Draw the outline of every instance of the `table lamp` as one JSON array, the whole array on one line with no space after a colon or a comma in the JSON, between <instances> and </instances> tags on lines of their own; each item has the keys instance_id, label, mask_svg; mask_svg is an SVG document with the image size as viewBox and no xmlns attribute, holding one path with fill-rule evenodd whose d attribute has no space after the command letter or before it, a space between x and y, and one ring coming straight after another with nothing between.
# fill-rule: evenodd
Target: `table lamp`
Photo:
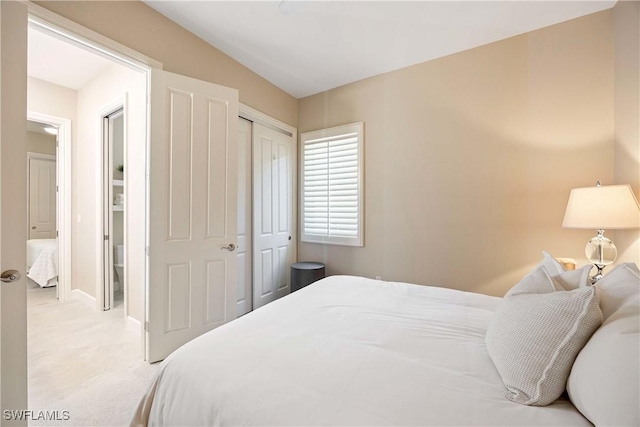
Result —
<instances>
[{"instance_id":1,"label":"table lamp","mask_svg":"<svg viewBox=\"0 0 640 427\"><path fill-rule=\"evenodd\" d=\"M585 251L587 257L597 268L597 274L591 278L591 283L595 284L602 276L602 271L604 267L614 262L617 257L617 249L611 240L604 236L604 229L627 229L640 227L640 207L630 185L616 185L602 186L599 181L595 187L578 188L572 189L570 195L562 225L566 228L589 229L596 229L598 234L588 242Z\"/></svg>"}]
</instances>

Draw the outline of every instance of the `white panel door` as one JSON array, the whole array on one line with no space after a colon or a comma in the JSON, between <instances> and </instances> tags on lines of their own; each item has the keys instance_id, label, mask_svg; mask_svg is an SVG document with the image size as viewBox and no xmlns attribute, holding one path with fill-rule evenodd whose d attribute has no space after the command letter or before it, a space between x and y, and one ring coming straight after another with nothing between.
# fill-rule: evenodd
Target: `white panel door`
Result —
<instances>
[{"instance_id":1,"label":"white panel door","mask_svg":"<svg viewBox=\"0 0 640 427\"><path fill-rule=\"evenodd\" d=\"M253 197L254 247L253 254L254 276L254 309L290 293L290 267L293 258L292 247L292 225L293 167L293 138L254 122L253 127Z\"/></svg>"},{"instance_id":2,"label":"white panel door","mask_svg":"<svg viewBox=\"0 0 640 427\"><path fill-rule=\"evenodd\" d=\"M51 239L56 238L56 165L55 160L40 158L31 158L29 161L29 239Z\"/></svg>"},{"instance_id":3,"label":"white panel door","mask_svg":"<svg viewBox=\"0 0 640 427\"><path fill-rule=\"evenodd\" d=\"M4 426L28 424L26 418L10 419L5 411L27 410L27 334L26 279L27 202L26 103L26 86L27 64L26 52L27 40L27 16L26 5L20 2L0 1L0 60L2 67L0 74L0 235L0 271L18 270L21 277L8 275L0 284L0 413L2 417L0 423Z\"/></svg>"},{"instance_id":4,"label":"white panel door","mask_svg":"<svg viewBox=\"0 0 640 427\"><path fill-rule=\"evenodd\" d=\"M149 179L149 240L147 298L147 358L150 363L161 360L183 344L208 331L236 318L236 293L237 267L235 247L237 236L237 158L238 94L237 90L153 69L151 76Z\"/></svg>"},{"instance_id":5,"label":"white panel door","mask_svg":"<svg viewBox=\"0 0 640 427\"><path fill-rule=\"evenodd\" d=\"M252 122L239 117L238 138L238 238L237 252L238 270L237 293L237 316L239 317L251 311L253 307L252 283L253 279L252 270L252 165L251 157L252 133Z\"/></svg>"}]
</instances>

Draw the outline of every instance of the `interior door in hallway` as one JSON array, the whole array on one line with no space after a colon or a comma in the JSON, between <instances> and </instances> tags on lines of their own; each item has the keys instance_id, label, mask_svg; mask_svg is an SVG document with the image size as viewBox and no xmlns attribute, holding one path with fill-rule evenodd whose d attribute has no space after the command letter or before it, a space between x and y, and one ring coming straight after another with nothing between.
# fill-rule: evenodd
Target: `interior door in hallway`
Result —
<instances>
[{"instance_id":1,"label":"interior door in hallway","mask_svg":"<svg viewBox=\"0 0 640 427\"><path fill-rule=\"evenodd\" d=\"M293 164L294 142L292 137L257 123L253 123L253 215L254 247L253 251L254 295L253 306L257 308L283 296L290 292L290 275L289 270L293 257L292 247L293 213Z\"/></svg>"},{"instance_id":2,"label":"interior door in hallway","mask_svg":"<svg viewBox=\"0 0 640 427\"><path fill-rule=\"evenodd\" d=\"M237 294L237 316L239 317L253 310L253 297L252 234L252 163L251 159L252 129L252 122L243 118L239 118L238 137L238 238L237 253L238 271Z\"/></svg>"},{"instance_id":3,"label":"interior door in hallway","mask_svg":"<svg viewBox=\"0 0 640 427\"><path fill-rule=\"evenodd\" d=\"M146 315L147 361L152 362L162 360L181 345L206 332L236 318L237 262L235 249L237 242L237 160L238 91L233 89L171 73L153 69L151 73L149 171L148 262Z\"/></svg>"},{"instance_id":4,"label":"interior door in hallway","mask_svg":"<svg viewBox=\"0 0 640 427\"><path fill-rule=\"evenodd\" d=\"M56 164L55 158L49 158L33 156L29 158L29 239L52 239L56 238Z\"/></svg>"},{"instance_id":5,"label":"interior door in hallway","mask_svg":"<svg viewBox=\"0 0 640 427\"><path fill-rule=\"evenodd\" d=\"M27 174L26 131L27 19L26 5L20 2L0 1L0 60L1 66L0 81L0 175L0 271L4 274L0 283L0 412L3 417L0 425L27 425L26 417L20 420L5 418L6 411L27 410L27 324L26 301L26 242L28 237L27 228Z\"/></svg>"}]
</instances>

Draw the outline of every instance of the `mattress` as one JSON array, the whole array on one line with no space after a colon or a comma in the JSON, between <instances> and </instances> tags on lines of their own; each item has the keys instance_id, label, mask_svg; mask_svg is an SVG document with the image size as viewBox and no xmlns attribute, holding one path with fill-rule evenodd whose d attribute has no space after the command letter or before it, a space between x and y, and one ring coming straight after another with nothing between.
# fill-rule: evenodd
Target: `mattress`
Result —
<instances>
[{"instance_id":1,"label":"mattress","mask_svg":"<svg viewBox=\"0 0 640 427\"><path fill-rule=\"evenodd\" d=\"M501 380L487 353L484 342L485 331L501 298L440 288L379 281L353 276L330 276L193 340L174 352L163 362L147 393L141 400L131 425L332 425L510 425L573 425L592 425L566 400L562 399L546 407L523 406L504 399Z\"/></svg>"}]
</instances>

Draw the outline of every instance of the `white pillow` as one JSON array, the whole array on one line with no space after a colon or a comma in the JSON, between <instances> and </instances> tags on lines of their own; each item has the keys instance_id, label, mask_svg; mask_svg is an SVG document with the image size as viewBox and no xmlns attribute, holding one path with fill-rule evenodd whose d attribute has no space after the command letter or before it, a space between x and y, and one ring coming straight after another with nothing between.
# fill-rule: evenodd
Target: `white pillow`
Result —
<instances>
[{"instance_id":1,"label":"white pillow","mask_svg":"<svg viewBox=\"0 0 640 427\"><path fill-rule=\"evenodd\" d=\"M577 357L567 383L567 389L571 400L578 410L595 425L612 426L640 426L640 272L634 263L618 265L601 279L595 286L600 299L601 308L605 319L603 324L594 334Z\"/></svg>"},{"instance_id":2,"label":"white pillow","mask_svg":"<svg viewBox=\"0 0 640 427\"><path fill-rule=\"evenodd\" d=\"M490 356L501 377L506 388L505 397L514 402L527 405L542 406L552 403L564 392L567 379L576 356L602 321L602 315L599 309L594 287L575 282L573 271L562 272L553 277L548 274L544 265L540 265L505 295L488 328L485 341ZM573 284L579 285L574 289L570 289Z\"/></svg>"}]
</instances>

